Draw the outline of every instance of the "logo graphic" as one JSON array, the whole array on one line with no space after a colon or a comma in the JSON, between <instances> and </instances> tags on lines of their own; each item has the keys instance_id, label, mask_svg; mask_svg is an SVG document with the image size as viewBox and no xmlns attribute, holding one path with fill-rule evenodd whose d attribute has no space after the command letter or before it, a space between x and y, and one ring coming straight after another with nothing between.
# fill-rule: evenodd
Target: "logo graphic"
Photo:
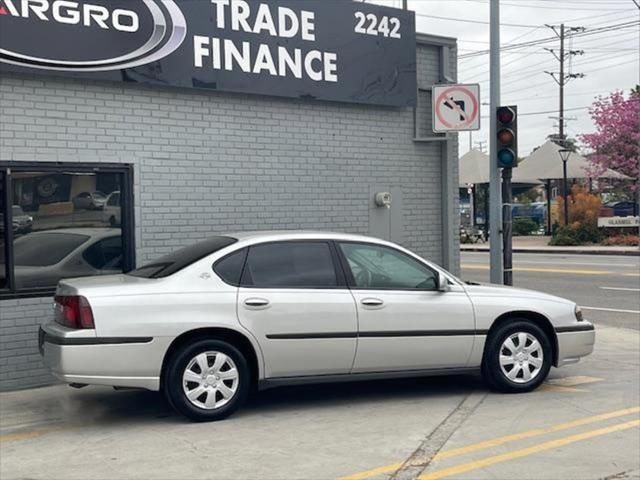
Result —
<instances>
[{"instance_id":1,"label":"logo graphic","mask_svg":"<svg viewBox=\"0 0 640 480\"><path fill-rule=\"evenodd\" d=\"M41 69L82 72L109 71L136 67L162 59L177 49L182 43L186 35L186 19L174 0L90 0L86 1L54 0L0 0L0 62Z\"/></svg>"}]
</instances>

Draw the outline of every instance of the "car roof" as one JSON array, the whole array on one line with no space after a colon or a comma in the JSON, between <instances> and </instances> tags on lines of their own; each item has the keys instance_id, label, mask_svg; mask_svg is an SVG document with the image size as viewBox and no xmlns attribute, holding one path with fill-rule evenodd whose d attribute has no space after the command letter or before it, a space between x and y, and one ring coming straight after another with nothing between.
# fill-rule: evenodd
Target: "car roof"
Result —
<instances>
[{"instance_id":1,"label":"car roof","mask_svg":"<svg viewBox=\"0 0 640 480\"><path fill-rule=\"evenodd\" d=\"M354 241L359 241L381 243L390 243L378 238L355 234L343 233L327 231L303 230L265 230L263 231L254 231L234 232L225 235L234 238L240 241L248 241L255 242L291 240L319 239Z\"/></svg>"},{"instance_id":2,"label":"car roof","mask_svg":"<svg viewBox=\"0 0 640 480\"><path fill-rule=\"evenodd\" d=\"M84 235L92 237L105 237L122 234L120 228L102 228L96 227L92 228L86 227L88 228L65 228L46 230L34 231L28 235L49 234L71 234Z\"/></svg>"}]
</instances>

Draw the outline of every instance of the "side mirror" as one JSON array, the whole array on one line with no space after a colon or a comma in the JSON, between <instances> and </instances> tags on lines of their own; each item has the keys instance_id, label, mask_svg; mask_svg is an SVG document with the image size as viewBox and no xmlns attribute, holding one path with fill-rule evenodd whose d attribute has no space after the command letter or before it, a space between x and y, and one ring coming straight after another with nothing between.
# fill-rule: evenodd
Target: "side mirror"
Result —
<instances>
[{"instance_id":1,"label":"side mirror","mask_svg":"<svg viewBox=\"0 0 640 480\"><path fill-rule=\"evenodd\" d=\"M438 291L441 292L445 292L449 291L449 283L446 277L443 275L439 273L437 278L438 282Z\"/></svg>"}]
</instances>

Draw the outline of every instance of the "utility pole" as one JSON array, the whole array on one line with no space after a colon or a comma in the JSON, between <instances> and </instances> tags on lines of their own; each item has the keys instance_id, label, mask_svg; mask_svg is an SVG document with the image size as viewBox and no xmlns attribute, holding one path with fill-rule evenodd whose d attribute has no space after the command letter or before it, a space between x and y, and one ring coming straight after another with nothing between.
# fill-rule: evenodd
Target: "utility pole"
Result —
<instances>
[{"instance_id":1,"label":"utility pole","mask_svg":"<svg viewBox=\"0 0 640 480\"><path fill-rule=\"evenodd\" d=\"M584 50L573 50L565 51L566 29L564 23L559 26L545 25L549 28L558 36L560 43L559 54L556 54L555 50L546 48L559 62L559 72L551 71L544 71L549 74L559 86L559 107L558 130L558 142L562 148L566 148L565 124L567 120L564 115L564 88L567 82L572 79L585 77L583 73L575 74L570 72L565 75L565 60L576 55L584 55ZM547 234L551 234L550 205L550 200L549 196L550 190L550 184L547 180ZM563 196L565 200L565 211L566 209L567 189L566 180L563 183ZM569 33L584 31L584 27L569 27ZM569 220L565 214L565 216L565 223Z\"/></svg>"},{"instance_id":2,"label":"utility pole","mask_svg":"<svg viewBox=\"0 0 640 480\"><path fill-rule=\"evenodd\" d=\"M404 10L408 10L408 0L402 0L402 9Z\"/></svg>"},{"instance_id":3,"label":"utility pole","mask_svg":"<svg viewBox=\"0 0 640 480\"><path fill-rule=\"evenodd\" d=\"M478 150L482 153L486 152L485 151L487 141L486 140L482 140L480 141L476 141L475 144L476 145Z\"/></svg>"},{"instance_id":4,"label":"utility pole","mask_svg":"<svg viewBox=\"0 0 640 480\"><path fill-rule=\"evenodd\" d=\"M500 171L497 164L497 127L495 119L495 114L500 104L500 27L499 0L490 0L490 109L491 113L489 153L490 159L489 214L490 256L490 283L503 284L502 241L502 201Z\"/></svg>"}]
</instances>

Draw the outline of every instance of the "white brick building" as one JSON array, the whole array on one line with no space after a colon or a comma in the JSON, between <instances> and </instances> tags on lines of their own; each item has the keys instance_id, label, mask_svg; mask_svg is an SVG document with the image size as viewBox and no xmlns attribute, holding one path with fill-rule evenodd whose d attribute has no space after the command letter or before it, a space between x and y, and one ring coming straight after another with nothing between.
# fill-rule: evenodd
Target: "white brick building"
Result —
<instances>
[{"instance_id":1,"label":"white brick building","mask_svg":"<svg viewBox=\"0 0 640 480\"><path fill-rule=\"evenodd\" d=\"M90 169L97 165L118 164L131 167L133 192L131 235L136 265L215 233L252 229L320 229L367 234L389 238L457 272L458 268L457 181L457 137L434 136L431 130L430 86L456 79L456 47L454 39L419 35L417 52L418 108L385 107L202 91L0 72L0 171L21 165L24 185L42 170L40 162L61 162L61 172L71 172L73 163ZM5 390L45 384L53 380L43 369L37 346L37 327L50 317L51 296L0 291L0 389ZM372 199L379 190L392 192L393 203L390 209L376 207ZM26 185L21 198L32 203L34 193ZM78 176L71 178L71 191L77 193ZM48 193L46 184L35 187L38 195Z\"/></svg>"}]
</instances>

